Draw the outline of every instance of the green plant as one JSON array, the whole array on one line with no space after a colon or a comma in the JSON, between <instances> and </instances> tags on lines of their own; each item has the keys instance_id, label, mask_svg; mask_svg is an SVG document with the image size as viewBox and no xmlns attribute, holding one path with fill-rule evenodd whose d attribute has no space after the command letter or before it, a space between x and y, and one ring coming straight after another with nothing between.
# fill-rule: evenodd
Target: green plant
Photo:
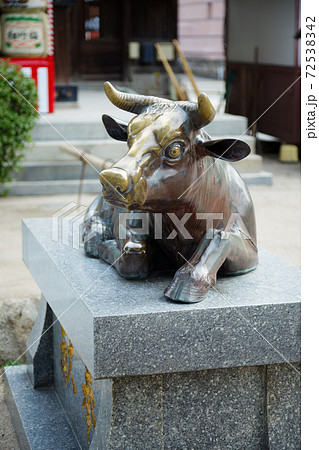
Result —
<instances>
[{"instance_id":1,"label":"green plant","mask_svg":"<svg viewBox=\"0 0 319 450\"><path fill-rule=\"evenodd\" d=\"M13 362L12 361L8 361L6 362L1 366L2 368L10 366L14 366L21 365L21 362L17 361Z\"/></svg>"},{"instance_id":2,"label":"green plant","mask_svg":"<svg viewBox=\"0 0 319 450\"><path fill-rule=\"evenodd\" d=\"M5 187L8 182L12 180L12 174L21 170L21 161L24 156L24 151L25 143L31 141L31 131L35 124L37 113L30 105L37 106L37 92L34 80L27 77L19 70L19 67L0 59L0 195L6 195L8 191Z\"/></svg>"}]
</instances>

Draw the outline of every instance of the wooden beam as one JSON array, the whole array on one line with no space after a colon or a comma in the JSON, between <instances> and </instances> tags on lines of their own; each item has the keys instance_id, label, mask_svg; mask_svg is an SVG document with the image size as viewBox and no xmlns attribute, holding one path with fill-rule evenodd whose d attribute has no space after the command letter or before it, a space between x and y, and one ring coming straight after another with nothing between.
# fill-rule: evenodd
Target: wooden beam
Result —
<instances>
[{"instance_id":1,"label":"wooden beam","mask_svg":"<svg viewBox=\"0 0 319 450\"><path fill-rule=\"evenodd\" d=\"M89 153L75 148L75 147L65 143L58 148L63 151L71 155L82 162L83 162L92 166L98 170L101 171L110 167L111 167L112 163L111 161L95 156Z\"/></svg>"},{"instance_id":2,"label":"wooden beam","mask_svg":"<svg viewBox=\"0 0 319 450\"><path fill-rule=\"evenodd\" d=\"M200 94L200 91L199 91L195 81L195 79L191 70L189 66L188 62L181 49L177 40L173 38L173 43L181 60L184 70L190 81L192 85L197 96L197 98Z\"/></svg>"},{"instance_id":3,"label":"wooden beam","mask_svg":"<svg viewBox=\"0 0 319 450\"><path fill-rule=\"evenodd\" d=\"M183 101L187 100L187 99L181 88L177 79L172 69L163 52L161 48L159 43L155 43L155 47L161 60L170 79L175 89L177 94L178 100L183 100Z\"/></svg>"}]
</instances>

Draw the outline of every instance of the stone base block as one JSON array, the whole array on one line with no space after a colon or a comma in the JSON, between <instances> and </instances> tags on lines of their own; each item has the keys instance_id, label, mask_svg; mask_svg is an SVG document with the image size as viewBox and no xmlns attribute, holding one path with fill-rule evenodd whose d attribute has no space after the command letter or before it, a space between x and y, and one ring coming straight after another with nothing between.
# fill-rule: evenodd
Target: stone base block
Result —
<instances>
[{"instance_id":1,"label":"stone base block","mask_svg":"<svg viewBox=\"0 0 319 450\"><path fill-rule=\"evenodd\" d=\"M200 304L183 304L170 302L164 298L163 291L170 279L166 274L155 273L144 281L127 281L104 263L86 257L81 249L73 248L52 238L53 222L47 219L28 219L23 222L23 257L43 294L37 321L28 341L27 366L10 367L6 371L6 397L22 449L56 449L160 450L209 449L232 450L300 449L300 286L298 269L264 251L260 251L260 261L257 270L241 276L218 278L216 286Z\"/></svg>"},{"instance_id":2,"label":"stone base block","mask_svg":"<svg viewBox=\"0 0 319 450\"><path fill-rule=\"evenodd\" d=\"M299 375L293 368L300 369L300 364L230 368L150 376L115 378L111 380L97 380L93 382L95 404L89 434L86 419L86 410L81 407L83 396L80 377L84 381L85 366L76 358L73 372L74 382L78 390L75 395L71 382L67 387L63 382L54 389L32 389L25 366L12 367L6 370L7 400L21 448L38 450L47 449L106 449L113 450L194 449L249 450L280 449L300 449L300 413L299 404L300 388Z\"/></svg>"}]
</instances>

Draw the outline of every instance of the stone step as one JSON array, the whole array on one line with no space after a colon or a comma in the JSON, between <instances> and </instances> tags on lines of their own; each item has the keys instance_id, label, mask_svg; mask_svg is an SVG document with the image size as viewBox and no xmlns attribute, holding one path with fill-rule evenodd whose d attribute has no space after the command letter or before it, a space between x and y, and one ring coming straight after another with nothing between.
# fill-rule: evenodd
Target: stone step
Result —
<instances>
[{"instance_id":1,"label":"stone step","mask_svg":"<svg viewBox=\"0 0 319 450\"><path fill-rule=\"evenodd\" d=\"M127 146L126 142L122 142L109 139L84 139L82 140L71 140L70 142L76 149L91 153L94 155L104 159L109 159L115 161L124 156L127 150ZM38 141L35 141L27 147L25 160L26 162L65 161L74 161L73 157L67 153L62 151L59 147L66 142L65 141L59 140L51 140L49 141L42 140ZM246 142L250 146L252 155L256 153L256 140L253 136L244 135L239 139ZM213 136L219 139L228 138L237 139L239 136L229 135L223 135L217 136Z\"/></svg>"},{"instance_id":2,"label":"stone step","mask_svg":"<svg viewBox=\"0 0 319 450\"><path fill-rule=\"evenodd\" d=\"M50 180L48 181L23 181L11 182L8 186L10 190L8 195L13 196L48 195L69 194L75 194L79 192L80 184L79 180ZM101 185L99 182L98 178L94 179L87 179L83 180L82 191L84 193L94 194L98 195L101 191Z\"/></svg>"},{"instance_id":3,"label":"stone step","mask_svg":"<svg viewBox=\"0 0 319 450\"><path fill-rule=\"evenodd\" d=\"M55 140L64 138L68 140L73 139L79 140L80 139L108 139L109 137L101 121L94 120L90 121L86 121L66 122L67 121L59 122L55 122L51 124L45 121L38 122L32 132L32 137L34 141L40 140L44 141Z\"/></svg>"},{"instance_id":4,"label":"stone step","mask_svg":"<svg viewBox=\"0 0 319 450\"><path fill-rule=\"evenodd\" d=\"M109 139L84 139L82 140L72 140L68 142L76 147L75 148L81 151L89 152L96 156L105 159L111 159L115 161L124 155L127 150L127 146L126 142L122 142ZM61 145L67 143L62 140L56 140L46 141L43 140L39 141L35 141L30 144L26 152L25 162L48 161L75 161L75 158L71 155L65 152L60 149Z\"/></svg>"},{"instance_id":5,"label":"stone step","mask_svg":"<svg viewBox=\"0 0 319 450\"><path fill-rule=\"evenodd\" d=\"M79 161L61 161L59 162L27 162L23 164L23 170L17 174L15 176L16 181L41 181L64 180L79 180L82 172L82 163ZM84 173L84 179L98 179L99 171L87 164L86 163Z\"/></svg>"},{"instance_id":6,"label":"stone step","mask_svg":"<svg viewBox=\"0 0 319 450\"><path fill-rule=\"evenodd\" d=\"M212 137L224 135L229 137L230 136L235 136L238 138L243 135L247 132L248 124L248 120L246 117L228 114L217 114L213 122L212 122L204 128Z\"/></svg>"},{"instance_id":7,"label":"stone step","mask_svg":"<svg viewBox=\"0 0 319 450\"><path fill-rule=\"evenodd\" d=\"M13 196L42 195L73 194L79 193L80 183L79 179L75 179L73 180L56 180L34 181L15 181L10 183L8 187L10 188L8 195ZM260 171L259 172L249 173L240 173L247 185L272 185L272 174L268 172ZM101 191L101 187L98 178L92 179L83 179L82 192L98 195Z\"/></svg>"},{"instance_id":8,"label":"stone step","mask_svg":"<svg viewBox=\"0 0 319 450\"><path fill-rule=\"evenodd\" d=\"M54 120L51 127L50 117L47 122L43 120L37 123L33 130L32 135L34 140L55 140L65 138L69 140L96 139L111 139L106 132L101 120L99 121L94 118L91 118L87 120L65 121ZM235 135L239 136L246 132L248 123L246 117L228 114L217 114L213 122L206 127L207 132L216 135Z\"/></svg>"},{"instance_id":9,"label":"stone step","mask_svg":"<svg viewBox=\"0 0 319 450\"><path fill-rule=\"evenodd\" d=\"M258 173L262 171L262 158L260 155L252 154L240 161L231 164L242 176L242 174L253 173Z\"/></svg>"},{"instance_id":10,"label":"stone step","mask_svg":"<svg viewBox=\"0 0 319 450\"><path fill-rule=\"evenodd\" d=\"M57 449L80 450L79 443L73 432L66 414L62 407L57 395L53 388L32 389L26 365L12 366L5 369L4 378L5 383L6 401L9 406L11 417L16 433L19 444L21 449Z\"/></svg>"},{"instance_id":11,"label":"stone step","mask_svg":"<svg viewBox=\"0 0 319 450\"><path fill-rule=\"evenodd\" d=\"M82 173L82 163L79 161L74 160L70 161L63 161L25 162L23 165L23 170L14 176L16 181L42 181L65 180L80 180ZM243 160L232 164L239 173L256 173L262 171L262 158L260 155L252 154ZM87 164L84 171L84 179L98 179L99 171ZM115 156L120 157L119 151Z\"/></svg>"},{"instance_id":12,"label":"stone step","mask_svg":"<svg viewBox=\"0 0 319 450\"><path fill-rule=\"evenodd\" d=\"M224 98L226 89L226 85L225 81L221 80L215 80L208 78L196 77L196 84L199 92L204 93L208 96L215 109L219 111L219 112L223 110L222 108L225 108L225 100ZM179 80L186 89L187 95L189 100L195 102L197 101L197 96L191 83L188 77L184 74L179 76Z\"/></svg>"}]
</instances>

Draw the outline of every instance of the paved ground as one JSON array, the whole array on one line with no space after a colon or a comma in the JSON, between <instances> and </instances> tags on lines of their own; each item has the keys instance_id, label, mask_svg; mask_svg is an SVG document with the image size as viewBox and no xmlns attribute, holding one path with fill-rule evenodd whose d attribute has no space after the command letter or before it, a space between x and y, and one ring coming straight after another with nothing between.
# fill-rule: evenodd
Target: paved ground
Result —
<instances>
[{"instance_id":1,"label":"paved ground","mask_svg":"<svg viewBox=\"0 0 319 450\"><path fill-rule=\"evenodd\" d=\"M255 204L258 230L258 244L295 265L300 266L300 164L281 164L273 156L264 158L264 170L272 172L274 176L273 186L251 186L250 190ZM22 261L21 219L35 217L49 217L63 206L73 201L78 202L77 195L58 195L60 196L15 197L0 198L0 228L1 232L0 247L2 257L0 263L0 309L2 301L9 298L20 299L40 297L40 291ZM3 389L2 380L0 380L0 446L2 450L19 449L12 427L10 419L3 397ZM89 195L83 195L81 203L87 206L95 196Z\"/></svg>"}]
</instances>

